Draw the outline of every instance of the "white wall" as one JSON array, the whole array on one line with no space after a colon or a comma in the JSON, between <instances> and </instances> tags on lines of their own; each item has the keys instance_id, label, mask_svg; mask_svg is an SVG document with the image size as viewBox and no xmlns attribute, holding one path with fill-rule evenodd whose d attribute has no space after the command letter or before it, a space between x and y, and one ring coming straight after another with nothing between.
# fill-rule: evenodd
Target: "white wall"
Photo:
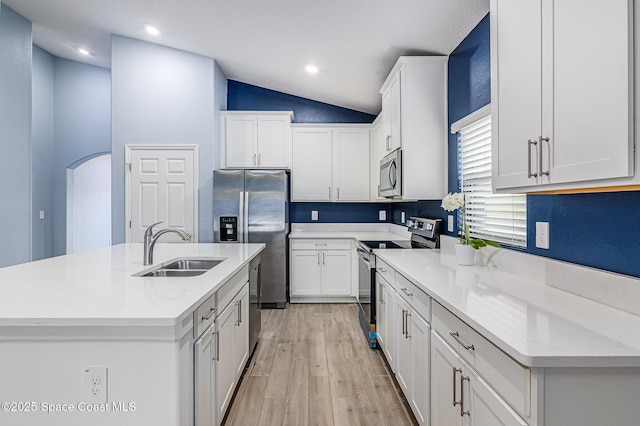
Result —
<instances>
[{"instance_id":1,"label":"white wall","mask_svg":"<svg viewBox=\"0 0 640 426\"><path fill-rule=\"evenodd\" d=\"M212 173L219 150L219 126L216 116L218 109L226 109L226 90L221 94L221 86L226 87L226 79L213 59L158 45L120 36L112 35L112 240L115 245L125 241L125 188L124 147L128 144L195 144L199 146L199 242L213 242L212 207Z\"/></svg>"}]
</instances>

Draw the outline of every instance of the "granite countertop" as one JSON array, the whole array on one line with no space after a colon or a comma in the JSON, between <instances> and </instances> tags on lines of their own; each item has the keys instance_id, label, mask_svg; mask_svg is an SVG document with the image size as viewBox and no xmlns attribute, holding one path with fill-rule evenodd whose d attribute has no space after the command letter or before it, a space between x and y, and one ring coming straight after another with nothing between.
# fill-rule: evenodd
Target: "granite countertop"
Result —
<instances>
[{"instance_id":1,"label":"granite countertop","mask_svg":"<svg viewBox=\"0 0 640 426\"><path fill-rule=\"evenodd\" d=\"M133 243L112 246L8 267L0 268L0 326L161 326L174 327L252 259L264 249L264 244L221 244L157 243L154 252L155 265L175 258L188 257L226 259L203 275L191 277L136 277L132 275L152 266L143 266L143 244Z\"/></svg>"}]
</instances>

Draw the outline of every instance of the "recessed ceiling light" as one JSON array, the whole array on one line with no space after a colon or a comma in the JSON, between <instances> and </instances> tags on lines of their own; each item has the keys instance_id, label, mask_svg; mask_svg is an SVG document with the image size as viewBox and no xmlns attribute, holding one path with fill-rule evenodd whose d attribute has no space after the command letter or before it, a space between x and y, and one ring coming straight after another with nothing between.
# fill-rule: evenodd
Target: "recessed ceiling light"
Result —
<instances>
[{"instance_id":1,"label":"recessed ceiling light","mask_svg":"<svg viewBox=\"0 0 640 426\"><path fill-rule=\"evenodd\" d=\"M145 24L145 29L147 32L148 33L155 36L160 35L160 30L156 27L152 25L147 24L146 26Z\"/></svg>"},{"instance_id":2,"label":"recessed ceiling light","mask_svg":"<svg viewBox=\"0 0 640 426\"><path fill-rule=\"evenodd\" d=\"M85 56L89 56L90 54L91 53L87 50L83 48L77 48L77 51L81 54Z\"/></svg>"},{"instance_id":3,"label":"recessed ceiling light","mask_svg":"<svg viewBox=\"0 0 640 426\"><path fill-rule=\"evenodd\" d=\"M306 71L311 74L317 74L319 70L318 69L315 65L312 65L310 64L305 67Z\"/></svg>"}]
</instances>

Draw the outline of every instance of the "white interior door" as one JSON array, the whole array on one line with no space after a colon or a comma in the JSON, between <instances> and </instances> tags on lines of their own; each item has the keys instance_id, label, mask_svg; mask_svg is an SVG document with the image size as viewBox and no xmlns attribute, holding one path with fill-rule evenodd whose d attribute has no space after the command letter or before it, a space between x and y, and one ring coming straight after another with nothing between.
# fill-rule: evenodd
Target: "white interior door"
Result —
<instances>
[{"instance_id":1,"label":"white interior door","mask_svg":"<svg viewBox=\"0 0 640 426\"><path fill-rule=\"evenodd\" d=\"M184 145L176 146L126 146L127 179L126 186L126 214L126 242L142 242L145 228L156 222L163 222L157 229L169 227L184 230L193 236L191 242L197 242L198 182L197 163L197 147ZM182 241L176 234L170 233L162 237L163 242Z\"/></svg>"}]
</instances>

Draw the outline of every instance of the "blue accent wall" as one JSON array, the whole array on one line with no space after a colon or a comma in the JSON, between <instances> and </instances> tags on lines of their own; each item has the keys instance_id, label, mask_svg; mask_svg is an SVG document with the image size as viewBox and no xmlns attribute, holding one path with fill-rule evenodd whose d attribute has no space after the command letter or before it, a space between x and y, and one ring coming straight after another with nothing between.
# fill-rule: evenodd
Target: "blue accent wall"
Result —
<instances>
[{"instance_id":1,"label":"blue accent wall","mask_svg":"<svg viewBox=\"0 0 640 426\"><path fill-rule=\"evenodd\" d=\"M291 95L233 80L228 80L227 110L268 111L294 111L294 123L371 123L375 120L376 116L370 114Z\"/></svg>"},{"instance_id":2,"label":"blue accent wall","mask_svg":"<svg viewBox=\"0 0 640 426\"><path fill-rule=\"evenodd\" d=\"M640 277L640 258L639 254L640 226L638 215L640 208L640 192L626 192L549 195L527 195L527 245L526 252L565 261L632 276ZM449 125L490 102L490 39L489 16L488 14L451 54L449 62ZM453 192L458 189L457 166L457 137L449 135L449 190ZM550 250L535 248L535 222L549 222Z\"/></svg>"}]
</instances>

